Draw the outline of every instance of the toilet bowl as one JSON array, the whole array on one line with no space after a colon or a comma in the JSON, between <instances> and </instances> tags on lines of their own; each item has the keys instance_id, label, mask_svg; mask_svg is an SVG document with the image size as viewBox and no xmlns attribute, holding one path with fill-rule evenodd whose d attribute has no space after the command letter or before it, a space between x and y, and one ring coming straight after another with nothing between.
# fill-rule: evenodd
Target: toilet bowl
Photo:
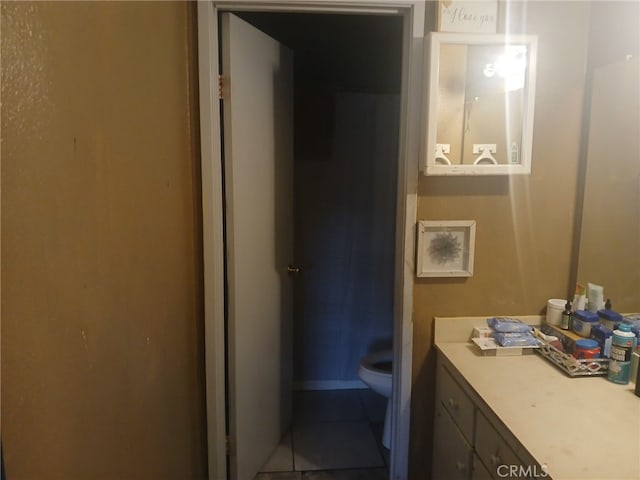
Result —
<instances>
[{"instance_id":1,"label":"toilet bowl","mask_svg":"<svg viewBox=\"0 0 640 480\"><path fill-rule=\"evenodd\" d=\"M386 350L369 354L361 359L358 374L360 379L370 388L377 393L387 398L387 404L386 409L382 442L386 448L390 448L390 430L391 404L390 400L392 392L392 370L393 350Z\"/></svg>"}]
</instances>

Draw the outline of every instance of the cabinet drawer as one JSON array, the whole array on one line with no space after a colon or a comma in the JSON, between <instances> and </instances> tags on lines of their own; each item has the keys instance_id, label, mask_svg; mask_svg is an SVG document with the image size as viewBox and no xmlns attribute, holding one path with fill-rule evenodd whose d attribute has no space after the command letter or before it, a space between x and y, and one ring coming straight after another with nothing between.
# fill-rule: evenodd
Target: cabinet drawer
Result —
<instances>
[{"instance_id":1,"label":"cabinet drawer","mask_svg":"<svg viewBox=\"0 0 640 480\"><path fill-rule=\"evenodd\" d=\"M477 454L473 455L472 473L471 480L493 480L492 476L484 465L480 460Z\"/></svg>"},{"instance_id":2,"label":"cabinet drawer","mask_svg":"<svg viewBox=\"0 0 640 480\"><path fill-rule=\"evenodd\" d=\"M432 476L433 480L469 480L471 477L473 450L453 422L450 416L441 404L437 404L435 408L434 429L434 434L433 467Z\"/></svg>"},{"instance_id":3,"label":"cabinet drawer","mask_svg":"<svg viewBox=\"0 0 640 480\"><path fill-rule=\"evenodd\" d=\"M484 464L491 475L495 479L511 478L510 474L514 469L522 464L521 461L513 450L491 424L482 413L478 412L476 419L476 426L475 449L480 459ZM522 472L526 470L517 468L517 472Z\"/></svg>"},{"instance_id":4,"label":"cabinet drawer","mask_svg":"<svg viewBox=\"0 0 640 480\"><path fill-rule=\"evenodd\" d=\"M444 367L439 366L436 379L436 402L442 404L449 413L469 444L473 444L474 432L474 415L475 409L472 401Z\"/></svg>"}]
</instances>

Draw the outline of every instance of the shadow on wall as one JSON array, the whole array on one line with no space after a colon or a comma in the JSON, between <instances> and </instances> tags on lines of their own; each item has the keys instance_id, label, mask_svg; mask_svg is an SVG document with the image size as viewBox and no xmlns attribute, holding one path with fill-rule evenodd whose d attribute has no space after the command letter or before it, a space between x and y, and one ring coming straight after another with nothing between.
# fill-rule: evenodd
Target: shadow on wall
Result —
<instances>
[{"instance_id":1,"label":"shadow on wall","mask_svg":"<svg viewBox=\"0 0 640 480\"><path fill-rule=\"evenodd\" d=\"M388 350L392 349L393 345L393 338L389 337L390 338L381 338L373 339L369 344L367 351L368 353L377 352Z\"/></svg>"}]
</instances>

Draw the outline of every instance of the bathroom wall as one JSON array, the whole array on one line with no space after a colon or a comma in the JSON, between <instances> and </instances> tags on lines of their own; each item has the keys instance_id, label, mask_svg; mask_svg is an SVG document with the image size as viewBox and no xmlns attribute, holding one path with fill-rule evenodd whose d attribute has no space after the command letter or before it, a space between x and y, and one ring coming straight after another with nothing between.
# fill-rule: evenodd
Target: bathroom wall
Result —
<instances>
[{"instance_id":1,"label":"bathroom wall","mask_svg":"<svg viewBox=\"0 0 640 480\"><path fill-rule=\"evenodd\" d=\"M295 319L295 381L303 388L335 388L358 380L357 372L360 358L373 349L390 348L393 331L393 289L396 183L399 117L399 95L332 92L314 100L302 95L302 104L297 107L296 127L313 133L298 133L304 138L314 135L313 149L308 144L298 149L295 166L295 212L297 259L303 270L295 282L297 305ZM316 115L327 117L328 128L315 128L319 123ZM307 108L313 102L318 106L325 102L325 107Z\"/></svg>"},{"instance_id":2,"label":"bathroom wall","mask_svg":"<svg viewBox=\"0 0 640 480\"><path fill-rule=\"evenodd\" d=\"M206 453L203 358L201 244L195 48L195 6L185 2L1 2L2 110L2 290L2 443L7 476L12 480L30 479L206 479Z\"/></svg>"},{"instance_id":3,"label":"bathroom wall","mask_svg":"<svg viewBox=\"0 0 640 480\"><path fill-rule=\"evenodd\" d=\"M501 30L539 35L532 173L528 176L467 178L421 177L419 181L418 220L453 220L473 219L477 221L474 275L466 279L416 279L414 287L414 344L410 478L429 478L432 440L435 352L433 348L433 320L434 316L542 314L547 298L567 296L571 289L573 235L582 120L590 4L583 2L499 2Z\"/></svg>"},{"instance_id":4,"label":"bathroom wall","mask_svg":"<svg viewBox=\"0 0 640 480\"><path fill-rule=\"evenodd\" d=\"M206 478L202 357L203 353L197 137L193 6L186 3L150 2L1 3L2 108L2 439L7 473L11 479L119 478L123 479ZM414 352L410 478L429 478L435 358L432 342L433 316L541 313L547 298L566 295L571 288L570 273L590 5L585 2L536 1L500 3L501 18L512 30L540 35L532 175L522 178L420 178L418 220L475 219L477 223L475 275L467 279L419 279L414 286Z\"/></svg>"}]
</instances>

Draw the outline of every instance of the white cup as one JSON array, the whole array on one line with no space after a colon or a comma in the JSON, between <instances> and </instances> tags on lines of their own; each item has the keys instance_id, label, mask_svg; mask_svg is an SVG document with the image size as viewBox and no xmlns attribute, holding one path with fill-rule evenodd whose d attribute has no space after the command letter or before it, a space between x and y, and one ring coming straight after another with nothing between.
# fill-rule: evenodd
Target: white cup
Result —
<instances>
[{"instance_id":1,"label":"white cup","mask_svg":"<svg viewBox=\"0 0 640 480\"><path fill-rule=\"evenodd\" d=\"M565 299L549 299L547 303L546 316L546 323L553 325L561 325L562 313L565 307L566 301Z\"/></svg>"}]
</instances>

